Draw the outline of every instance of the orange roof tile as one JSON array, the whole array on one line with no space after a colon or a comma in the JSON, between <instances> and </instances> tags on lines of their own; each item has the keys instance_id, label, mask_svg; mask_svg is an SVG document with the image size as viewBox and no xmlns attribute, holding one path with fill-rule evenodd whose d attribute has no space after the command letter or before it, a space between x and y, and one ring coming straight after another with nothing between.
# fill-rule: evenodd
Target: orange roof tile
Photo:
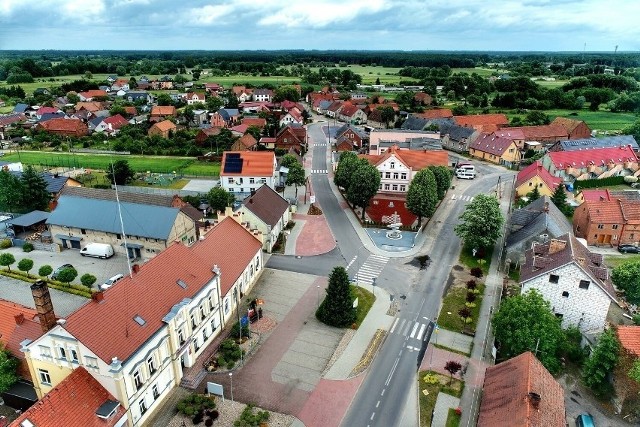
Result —
<instances>
[{"instance_id":1,"label":"orange roof tile","mask_svg":"<svg viewBox=\"0 0 640 427\"><path fill-rule=\"evenodd\" d=\"M257 143L256 139L250 134L249 133L244 135L238 140L247 148L250 148L256 145Z\"/></svg>"},{"instance_id":2,"label":"orange roof tile","mask_svg":"<svg viewBox=\"0 0 640 427\"><path fill-rule=\"evenodd\" d=\"M488 367L486 371L477 427L565 427L566 423L565 416L564 392L561 386L536 358L531 352L527 352L496 365Z\"/></svg>"},{"instance_id":3,"label":"orange roof tile","mask_svg":"<svg viewBox=\"0 0 640 427\"><path fill-rule=\"evenodd\" d=\"M502 156L507 150L510 147L514 144L513 140L506 138L499 137L494 134L483 134L475 140L469 147L475 150L491 154L498 156Z\"/></svg>"},{"instance_id":4,"label":"orange roof tile","mask_svg":"<svg viewBox=\"0 0 640 427\"><path fill-rule=\"evenodd\" d=\"M82 92L78 93L78 95L83 97L86 98L105 97L109 96L107 92L103 90L89 90Z\"/></svg>"},{"instance_id":5,"label":"orange roof tile","mask_svg":"<svg viewBox=\"0 0 640 427\"><path fill-rule=\"evenodd\" d=\"M443 118L448 118L453 117L453 112L449 109L444 108L440 109L434 109L425 111L421 113L415 113L416 116L428 119Z\"/></svg>"},{"instance_id":6,"label":"orange roof tile","mask_svg":"<svg viewBox=\"0 0 640 427\"><path fill-rule=\"evenodd\" d=\"M394 145L381 155L359 155L358 157L366 159L371 165L378 166L394 154L400 161L413 170L417 171L429 166L448 166L448 152L444 150L413 150L401 149Z\"/></svg>"},{"instance_id":7,"label":"orange roof tile","mask_svg":"<svg viewBox=\"0 0 640 427\"><path fill-rule=\"evenodd\" d=\"M118 402L84 367L79 367L71 372L68 376L41 399L18 417L10 426L21 426L23 421L28 419L35 427L55 427L59 426L72 427L114 427L125 413L124 407L118 404L115 415L105 419L97 417L96 412L101 405L109 401Z\"/></svg>"},{"instance_id":8,"label":"orange roof tile","mask_svg":"<svg viewBox=\"0 0 640 427\"><path fill-rule=\"evenodd\" d=\"M565 128L559 125L555 124L551 124L549 125L527 126L508 128L509 130L514 129L521 130L524 136L526 141L535 141L540 139L557 138L563 138L568 139L568 134ZM507 131L506 128L502 130Z\"/></svg>"},{"instance_id":9,"label":"orange roof tile","mask_svg":"<svg viewBox=\"0 0 640 427\"><path fill-rule=\"evenodd\" d=\"M151 126L150 130L154 128L158 129L164 132L165 131L175 130L176 129L176 125L172 122L169 120L163 120L165 121L158 122Z\"/></svg>"},{"instance_id":10,"label":"orange roof tile","mask_svg":"<svg viewBox=\"0 0 640 427\"><path fill-rule=\"evenodd\" d=\"M538 176L548 186L551 191L553 191L561 184L563 180L550 174L547 170L543 168L541 161L536 161L524 169L519 172L516 179L516 187L518 187L533 177Z\"/></svg>"},{"instance_id":11,"label":"orange roof tile","mask_svg":"<svg viewBox=\"0 0 640 427\"><path fill-rule=\"evenodd\" d=\"M80 120L76 119L55 118L39 123L39 125L47 131L54 132L75 132L86 133L88 129L86 125Z\"/></svg>"},{"instance_id":12,"label":"orange roof tile","mask_svg":"<svg viewBox=\"0 0 640 427\"><path fill-rule=\"evenodd\" d=\"M620 205L620 203L616 201L598 200L585 200L584 204L588 210L591 222L613 224L620 224L624 223L624 219Z\"/></svg>"},{"instance_id":13,"label":"orange roof tile","mask_svg":"<svg viewBox=\"0 0 640 427\"><path fill-rule=\"evenodd\" d=\"M262 118L243 118L242 120L242 124L246 124L248 126L254 126L258 127L262 129L266 126L266 119Z\"/></svg>"},{"instance_id":14,"label":"orange roof tile","mask_svg":"<svg viewBox=\"0 0 640 427\"><path fill-rule=\"evenodd\" d=\"M174 106L154 106L151 111L151 116L161 116L174 115L176 114L176 110Z\"/></svg>"},{"instance_id":15,"label":"orange roof tile","mask_svg":"<svg viewBox=\"0 0 640 427\"><path fill-rule=\"evenodd\" d=\"M103 106L101 102L93 101L83 101L85 102L80 102L76 103L75 108L76 112L82 109L84 109L91 112L99 111L103 109Z\"/></svg>"},{"instance_id":16,"label":"orange roof tile","mask_svg":"<svg viewBox=\"0 0 640 427\"><path fill-rule=\"evenodd\" d=\"M625 326L621 325L617 327L617 332L618 338L623 348L640 358L640 326Z\"/></svg>"},{"instance_id":17,"label":"orange roof tile","mask_svg":"<svg viewBox=\"0 0 640 427\"><path fill-rule=\"evenodd\" d=\"M463 126L468 126L472 127L488 125L506 125L510 122L505 114L477 114L479 115L474 115L454 116L454 119L457 124Z\"/></svg>"},{"instance_id":18,"label":"orange roof tile","mask_svg":"<svg viewBox=\"0 0 640 427\"><path fill-rule=\"evenodd\" d=\"M563 127L568 133L570 133L574 130L581 124L584 122L580 120L575 120L567 118L561 117L557 117L550 123L553 125L559 125Z\"/></svg>"},{"instance_id":19,"label":"orange roof tile","mask_svg":"<svg viewBox=\"0 0 640 427\"><path fill-rule=\"evenodd\" d=\"M36 310L8 301L0 299L0 341L9 352L21 362L18 372L23 378L31 379L24 353L20 351L21 346L20 343L26 339L34 340L42 335L43 331L38 318Z\"/></svg>"},{"instance_id":20,"label":"orange roof tile","mask_svg":"<svg viewBox=\"0 0 640 427\"><path fill-rule=\"evenodd\" d=\"M268 151L225 151L221 160L222 170L219 176L245 176L264 177L272 176L274 172L275 158L274 152ZM227 156L232 153L237 153L243 161L241 172L234 173L224 172L224 167Z\"/></svg>"},{"instance_id":21,"label":"orange roof tile","mask_svg":"<svg viewBox=\"0 0 640 427\"><path fill-rule=\"evenodd\" d=\"M189 248L177 242L139 268L139 272L131 277L127 276L114 286L104 292L104 299L99 302L92 301L78 309L67 318L64 328L108 364L115 357L124 362L156 332L166 325L162 320L174 305L186 298L192 298L216 276L212 269L217 263L221 273L221 290L223 297L258 250L262 245L253 235L231 218L222 221L206 234L206 238ZM138 315L147 322L142 327L133 319ZM176 283L181 280L188 285L184 288Z\"/></svg>"}]
</instances>

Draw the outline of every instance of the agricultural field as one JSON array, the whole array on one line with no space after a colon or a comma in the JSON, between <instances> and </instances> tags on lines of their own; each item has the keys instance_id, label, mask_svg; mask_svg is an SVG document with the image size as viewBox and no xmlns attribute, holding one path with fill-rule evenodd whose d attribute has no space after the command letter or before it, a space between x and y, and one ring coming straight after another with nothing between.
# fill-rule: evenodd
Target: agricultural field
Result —
<instances>
[{"instance_id":1,"label":"agricultural field","mask_svg":"<svg viewBox=\"0 0 640 427\"><path fill-rule=\"evenodd\" d=\"M17 86L21 86L27 95L31 95L37 88L49 88L84 78L84 75L77 75L62 76L47 78L36 78L33 83L21 83L15 85ZM110 74L94 74L91 81L98 82L104 81L108 76ZM6 81L0 81L0 88L13 86L11 84L7 84Z\"/></svg>"},{"instance_id":2,"label":"agricultural field","mask_svg":"<svg viewBox=\"0 0 640 427\"><path fill-rule=\"evenodd\" d=\"M593 130L600 132L607 132L612 133L621 132L624 128L633 124L638 118L634 113L616 113L604 110L600 110L594 112L587 109L577 110L568 110L554 109L544 111L552 120L556 117L564 117L584 121ZM524 114L506 114L511 119L517 116L524 118Z\"/></svg>"},{"instance_id":3,"label":"agricultural field","mask_svg":"<svg viewBox=\"0 0 640 427\"><path fill-rule=\"evenodd\" d=\"M180 175L215 177L219 176L220 165L216 163L203 163L188 157L172 157L127 155L127 157L106 155L75 153L22 151L4 154L3 161L19 161L25 164L30 164L45 169L60 167L69 169L80 168L102 170L106 170L111 162L123 158L127 160L131 168L137 172L170 173L175 172Z\"/></svg>"},{"instance_id":4,"label":"agricultural field","mask_svg":"<svg viewBox=\"0 0 640 427\"><path fill-rule=\"evenodd\" d=\"M239 85L249 84L253 86L259 86L265 84L270 84L276 86L290 84L301 83L301 77L270 76L256 76L249 74L234 74L236 75L220 76L216 76L202 75L198 82L202 84L205 83L217 83L226 88L228 88L235 84L241 84Z\"/></svg>"}]
</instances>

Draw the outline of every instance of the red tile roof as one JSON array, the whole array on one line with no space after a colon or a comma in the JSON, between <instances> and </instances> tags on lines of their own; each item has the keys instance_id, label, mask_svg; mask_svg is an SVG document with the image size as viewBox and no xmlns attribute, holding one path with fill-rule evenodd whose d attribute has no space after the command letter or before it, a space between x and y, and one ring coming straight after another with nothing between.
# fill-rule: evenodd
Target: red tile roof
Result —
<instances>
[{"instance_id":1,"label":"red tile roof","mask_svg":"<svg viewBox=\"0 0 640 427\"><path fill-rule=\"evenodd\" d=\"M567 118L561 117L557 117L550 123L553 125L557 125L562 126L569 134L584 122L580 120L575 120Z\"/></svg>"},{"instance_id":2,"label":"red tile roof","mask_svg":"<svg viewBox=\"0 0 640 427\"><path fill-rule=\"evenodd\" d=\"M108 364L115 357L124 362L156 332L165 326L162 319L178 302L195 295L216 276L211 270L217 264L221 271L222 291L223 297L257 251L262 245L249 231L230 218L222 221L206 234L206 238L189 248L177 242L139 268L139 272L132 277L126 276L118 284L104 291L104 299L100 302L91 301L67 317L64 328ZM147 322L142 327L133 319L137 315ZM188 284L186 288L179 286L176 280L181 280Z\"/></svg>"},{"instance_id":3,"label":"red tile roof","mask_svg":"<svg viewBox=\"0 0 640 427\"><path fill-rule=\"evenodd\" d=\"M6 349L10 351L13 356L20 360L19 374L24 378L31 379L24 353L20 351L22 341L26 339L34 340L42 335L43 331L38 318L36 310L8 301L0 299L0 341Z\"/></svg>"},{"instance_id":4,"label":"red tile roof","mask_svg":"<svg viewBox=\"0 0 640 427\"><path fill-rule=\"evenodd\" d=\"M123 117L119 114L117 114L117 115L105 118L103 121L107 124L110 124L112 129L116 130L121 128L123 126L128 124L128 121Z\"/></svg>"},{"instance_id":5,"label":"red tile roof","mask_svg":"<svg viewBox=\"0 0 640 427\"><path fill-rule=\"evenodd\" d=\"M252 135L248 133L248 134L243 135L238 141L244 145L247 149L254 147L257 143L256 139Z\"/></svg>"},{"instance_id":6,"label":"red tile roof","mask_svg":"<svg viewBox=\"0 0 640 427\"><path fill-rule=\"evenodd\" d=\"M37 111L37 114L40 115L45 114L56 113L61 110L55 107L50 107L42 106L44 107L40 107Z\"/></svg>"},{"instance_id":7,"label":"red tile roof","mask_svg":"<svg viewBox=\"0 0 640 427\"><path fill-rule=\"evenodd\" d=\"M124 109L127 114L133 116L135 116L137 113L136 107L132 106L125 106Z\"/></svg>"},{"instance_id":8,"label":"red tile roof","mask_svg":"<svg viewBox=\"0 0 640 427\"><path fill-rule=\"evenodd\" d=\"M288 113L296 122L301 123L302 123L304 119L300 111L296 108L291 108L288 112Z\"/></svg>"},{"instance_id":9,"label":"red tile roof","mask_svg":"<svg viewBox=\"0 0 640 427\"><path fill-rule=\"evenodd\" d=\"M527 126L507 128L511 130L518 130L522 131L526 141L532 141L563 138L568 140L568 134L565 128L559 125L549 124L551 125ZM507 129L502 130L507 131Z\"/></svg>"},{"instance_id":10,"label":"red tile roof","mask_svg":"<svg viewBox=\"0 0 640 427\"><path fill-rule=\"evenodd\" d=\"M221 160L222 169L219 176L242 176L265 177L272 176L274 172L275 156L274 152L268 151L225 151ZM241 172L235 173L224 172L224 166L229 153L238 153L243 162Z\"/></svg>"},{"instance_id":11,"label":"red tile roof","mask_svg":"<svg viewBox=\"0 0 640 427\"><path fill-rule=\"evenodd\" d=\"M101 405L109 401L116 402L115 398L83 367L79 367L71 372L68 376L41 399L18 417L11 425L16 427L21 426L23 421L28 420L36 427L55 427L59 426L72 427L114 427L125 413L124 407L118 404L115 414L106 419L97 417L96 412Z\"/></svg>"},{"instance_id":12,"label":"red tile roof","mask_svg":"<svg viewBox=\"0 0 640 427\"><path fill-rule=\"evenodd\" d=\"M620 204L618 201L599 200L585 200L584 205L588 210L591 223L621 224L625 223Z\"/></svg>"},{"instance_id":13,"label":"red tile roof","mask_svg":"<svg viewBox=\"0 0 640 427\"><path fill-rule=\"evenodd\" d=\"M246 124L239 124L241 125L233 126L230 130L233 132L240 133L238 134L243 134L247 131L248 127Z\"/></svg>"},{"instance_id":14,"label":"red tile roof","mask_svg":"<svg viewBox=\"0 0 640 427\"><path fill-rule=\"evenodd\" d=\"M401 149L394 145L381 155L359 155L358 157L366 159L372 165L377 166L393 155L408 167L415 171L417 171L429 166L448 166L448 152L444 150L424 150L426 151Z\"/></svg>"},{"instance_id":15,"label":"red tile roof","mask_svg":"<svg viewBox=\"0 0 640 427\"><path fill-rule=\"evenodd\" d=\"M535 176L539 176L542 181L548 186L551 191L553 191L561 184L563 180L550 174L547 170L543 168L541 161L536 161L524 169L519 172L516 179L516 187L518 187L530 179Z\"/></svg>"},{"instance_id":16,"label":"red tile roof","mask_svg":"<svg viewBox=\"0 0 640 427\"><path fill-rule=\"evenodd\" d=\"M462 126L477 127L481 127L485 125L497 125L499 126L506 125L510 122L505 114L477 114L479 115L474 115L454 116L454 119L457 124Z\"/></svg>"},{"instance_id":17,"label":"red tile roof","mask_svg":"<svg viewBox=\"0 0 640 427\"><path fill-rule=\"evenodd\" d=\"M169 120L166 120L156 123L151 126L150 131L154 128L158 129L163 132L167 131L174 130L177 128L175 124Z\"/></svg>"},{"instance_id":18,"label":"red tile roof","mask_svg":"<svg viewBox=\"0 0 640 427\"><path fill-rule=\"evenodd\" d=\"M608 148L598 148L586 150L550 152L547 154L555 167L558 169L564 169L568 167L584 168L590 165L603 166L611 162L615 164L620 164L629 161L637 163L638 159L631 147L627 146L622 147Z\"/></svg>"},{"instance_id":19,"label":"red tile roof","mask_svg":"<svg viewBox=\"0 0 640 427\"><path fill-rule=\"evenodd\" d=\"M85 98L106 97L108 96L107 92L103 90L89 90L87 91L78 93L78 95Z\"/></svg>"},{"instance_id":20,"label":"red tile roof","mask_svg":"<svg viewBox=\"0 0 640 427\"><path fill-rule=\"evenodd\" d=\"M413 115L427 119L445 118L449 118L453 117L453 112L449 109L444 108L440 109L434 109L425 111L422 113L416 113Z\"/></svg>"},{"instance_id":21,"label":"red tile roof","mask_svg":"<svg viewBox=\"0 0 640 427\"><path fill-rule=\"evenodd\" d=\"M176 114L176 110L174 106L154 106L151 111L151 116L173 116Z\"/></svg>"},{"instance_id":22,"label":"red tile roof","mask_svg":"<svg viewBox=\"0 0 640 427\"><path fill-rule=\"evenodd\" d=\"M511 128L505 128L503 129L494 131L493 133L497 136L513 140L525 140L525 136L522 130L521 129Z\"/></svg>"},{"instance_id":23,"label":"red tile roof","mask_svg":"<svg viewBox=\"0 0 640 427\"><path fill-rule=\"evenodd\" d=\"M561 386L536 358L530 351L486 369L482 397L477 427L566 427L564 397L564 392Z\"/></svg>"},{"instance_id":24,"label":"red tile roof","mask_svg":"<svg viewBox=\"0 0 640 427\"><path fill-rule=\"evenodd\" d=\"M340 114L345 116L348 117L352 117L359 109L357 106L350 102L345 102L340 112Z\"/></svg>"},{"instance_id":25,"label":"red tile roof","mask_svg":"<svg viewBox=\"0 0 640 427\"><path fill-rule=\"evenodd\" d=\"M511 139L499 137L494 134L483 134L475 140L470 146L470 148L478 151L487 153L499 156L503 155L507 149L515 143Z\"/></svg>"},{"instance_id":26,"label":"red tile roof","mask_svg":"<svg viewBox=\"0 0 640 427\"><path fill-rule=\"evenodd\" d=\"M93 101L83 101L85 102L80 102L76 103L75 107L75 111L80 111L78 110L84 109L91 112L99 111L103 109L103 106L101 102Z\"/></svg>"},{"instance_id":27,"label":"red tile roof","mask_svg":"<svg viewBox=\"0 0 640 427\"><path fill-rule=\"evenodd\" d=\"M245 124L250 127L251 126L255 126L260 128L261 129L265 127L266 125L266 119L262 118L254 118L246 117L242 119L242 124Z\"/></svg>"},{"instance_id":28,"label":"red tile roof","mask_svg":"<svg viewBox=\"0 0 640 427\"><path fill-rule=\"evenodd\" d=\"M625 326L621 325L617 327L617 332L618 338L623 348L640 358L640 326Z\"/></svg>"},{"instance_id":29,"label":"red tile roof","mask_svg":"<svg viewBox=\"0 0 640 427\"><path fill-rule=\"evenodd\" d=\"M87 133L88 129L86 125L81 120L73 119L58 118L54 118L40 123L38 124L45 130L51 132L81 133Z\"/></svg>"}]
</instances>

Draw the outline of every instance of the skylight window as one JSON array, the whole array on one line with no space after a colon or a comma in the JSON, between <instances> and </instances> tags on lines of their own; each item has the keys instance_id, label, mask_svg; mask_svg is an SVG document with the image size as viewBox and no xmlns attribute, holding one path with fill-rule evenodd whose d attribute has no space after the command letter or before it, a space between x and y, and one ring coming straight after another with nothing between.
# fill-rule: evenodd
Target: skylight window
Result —
<instances>
[{"instance_id":1,"label":"skylight window","mask_svg":"<svg viewBox=\"0 0 640 427\"><path fill-rule=\"evenodd\" d=\"M187 288L187 284L183 281L184 280L178 279L176 283L183 289L186 289Z\"/></svg>"},{"instance_id":2,"label":"skylight window","mask_svg":"<svg viewBox=\"0 0 640 427\"><path fill-rule=\"evenodd\" d=\"M137 315L134 318L134 319L140 326L144 326L146 323L146 322L141 316Z\"/></svg>"}]
</instances>

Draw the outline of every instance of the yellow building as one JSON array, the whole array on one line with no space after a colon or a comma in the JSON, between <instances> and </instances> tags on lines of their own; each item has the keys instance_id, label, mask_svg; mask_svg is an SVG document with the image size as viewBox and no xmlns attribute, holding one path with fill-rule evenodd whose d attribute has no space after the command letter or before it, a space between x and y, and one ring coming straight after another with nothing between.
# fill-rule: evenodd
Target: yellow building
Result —
<instances>
[{"instance_id":1,"label":"yellow building","mask_svg":"<svg viewBox=\"0 0 640 427\"><path fill-rule=\"evenodd\" d=\"M519 164L521 160L521 153L513 139L497 136L494 134L483 134L472 143L469 148L469 154L473 157L509 167Z\"/></svg>"},{"instance_id":2,"label":"yellow building","mask_svg":"<svg viewBox=\"0 0 640 427\"><path fill-rule=\"evenodd\" d=\"M515 184L516 188L516 196L523 197L532 191L537 187L538 191L541 196L552 196L558 186L562 184L562 179L551 175L547 170L543 168L541 162L536 161L518 173Z\"/></svg>"}]
</instances>

